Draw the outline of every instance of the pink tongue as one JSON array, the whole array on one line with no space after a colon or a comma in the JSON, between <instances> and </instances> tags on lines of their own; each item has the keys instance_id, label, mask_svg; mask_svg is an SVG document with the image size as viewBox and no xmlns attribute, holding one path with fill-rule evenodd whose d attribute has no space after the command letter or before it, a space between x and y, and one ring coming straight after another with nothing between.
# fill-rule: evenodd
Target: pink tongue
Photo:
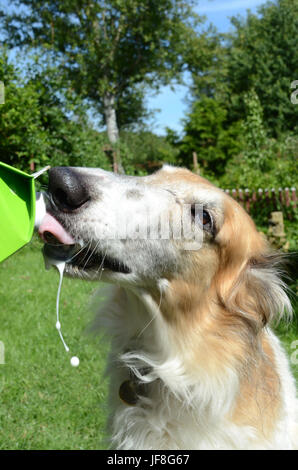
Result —
<instances>
[{"instance_id":1,"label":"pink tongue","mask_svg":"<svg viewBox=\"0 0 298 470\"><path fill-rule=\"evenodd\" d=\"M58 221L53 217L49 214L47 212L43 219L39 228L39 234L41 238L45 241L46 241L45 233L48 232L54 236L60 243L68 245L71 245L75 243L73 238L69 235Z\"/></svg>"}]
</instances>

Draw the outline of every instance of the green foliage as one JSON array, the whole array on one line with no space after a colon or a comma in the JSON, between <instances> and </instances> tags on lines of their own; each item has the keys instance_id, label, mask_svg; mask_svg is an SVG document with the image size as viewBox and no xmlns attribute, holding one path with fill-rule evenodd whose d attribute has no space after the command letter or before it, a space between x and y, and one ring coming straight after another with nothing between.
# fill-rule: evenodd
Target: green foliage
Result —
<instances>
[{"instance_id":1,"label":"green foliage","mask_svg":"<svg viewBox=\"0 0 298 470\"><path fill-rule=\"evenodd\" d=\"M192 2L181 0L152 0L148 3L141 0L111 0L102 2L97 0L76 2L65 0L57 2L40 0L16 0L11 3L16 7L11 15L0 9L4 33L10 46L28 46L42 49L48 57L54 57L60 65L60 72L64 72L77 92L82 96L92 100L95 106L105 119L105 96L112 95L115 99L117 112L119 116L118 123L124 126L137 121L144 116L145 108L143 99L144 93L141 84L156 87L170 82L174 77L178 78L187 65L186 56L194 46L202 51L200 56L204 57L207 42L205 36L201 41L195 30L201 19L192 11ZM131 101L134 106L127 106Z\"/></svg>"},{"instance_id":2,"label":"green foliage","mask_svg":"<svg viewBox=\"0 0 298 470\"><path fill-rule=\"evenodd\" d=\"M227 111L223 103L208 97L203 97L198 101L194 102L191 110L184 122L184 137L178 145L180 152L179 157L184 165L191 166L193 152L195 151L198 156L198 162L205 174L210 176L223 174L225 169L226 164L232 155L240 151L242 143L242 134L241 123L235 123L227 128ZM172 138L168 132L168 139Z\"/></svg>"},{"instance_id":3,"label":"green foliage","mask_svg":"<svg viewBox=\"0 0 298 470\"><path fill-rule=\"evenodd\" d=\"M293 105L290 100L291 91L290 86L298 69L297 35L298 27L298 0L280 0L266 4L259 8L259 16L249 14L245 22L234 18L235 33L231 36L228 48L228 61L227 74L229 78L229 93L241 96L245 92L254 89L259 97L264 113L264 119L270 135L277 136L280 132L292 131L297 123L298 115L298 107ZM240 113L243 105L239 99L238 104Z\"/></svg>"},{"instance_id":4,"label":"green foliage","mask_svg":"<svg viewBox=\"0 0 298 470\"><path fill-rule=\"evenodd\" d=\"M297 37L298 25L298 0L277 0L273 2L268 2L260 7L257 15L249 13L245 19L240 17L232 18L234 32L222 36L223 41L218 43L214 50L214 55L206 74L194 74L193 94L198 98L203 94L214 97L224 102L227 106L229 122L233 122L243 118L245 114L244 95L254 89L257 94L263 109L265 126L270 135L275 137L282 133L293 130L297 123L298 117L298 106L293 105L290 98L292 93L291 84L297 78L298 62Z\"/></svg>"},{"instance_id":5,"label":"green foliage","mask_svg":"<svg viewBox=\"0 0 298 470\"><path fill-rule=\"evenodd\" d=\"M3 52L0 61L0 78L6 85L6 105L0 105L1 159L27 170L30 161L34 161L38 168L47 164L98 166L111 169L112 153L105 152L110 146L104 134L93 129L87 117L87 107L82 98L89 97L88 105L103 113L103 100L105 93L115 93L118 124L122 127L121 140L114 149L129 174L141 174L152 171L165 161L192 167L194 150L197 154L201 173L224 187L262 187L297 186L297 139L293 132L296 122L298 107L290 102L290 83L296 78L297 52L295 45L298 1L280 0L262 7L258 16L249 14L247 20L233 19L235 30L224 40L212 30L199 35L196 30L200 20L192 11L192 3L172 0L154 1L149 8L147 3L139 0L99 2L95 0L76 3L66 0L58 3L38 0L14 0L13 5L26 7L21 13L16 10L11 17L2 11L2 24L11 45L28 46L42 53L27 62L26 80L20 78L18 71L8 63ZM194 102L184 122L184 135L182 139L169 129L166 140L136 126L142 116L148 118L143 100L147 87L168 83L174 76L178 77L186 67L193 73L193 88Z\"/></svg>"},{"instance_id":6,"label":"green foliage","mask_svg":"<svg viewBox=\"0 0 298 470\"><path fill-rule=\"evenodd\" d=\"M16 71L13 66L9 64L6 53L3 51L0 57L0 79L4 82L5 90L5 104L0 105L0 150L1 160L24 169L29 167L29 162L33 160L34 156L38 155L41 163L46 160L47 144L47 139L46 132L42 125L39 104L38 95L33 84L25 84L20 80Z\"/></svg>"},{"instance_id":7,"label":"green foliage","mask_svg":"<svg viewBox=\"0 0 298 470\"><path fill-rule=\"evenodd\" d=\"M177 160L178 150L165 139L164 137L158 136L148 131L137 132L139 133L126 132L122 132L120 136L120 150L123 163L128 174L145 174L150 173L161 167L162 163L171 163L175 164Z\"/></svg>"},{"instance_id":8,"label":"green foliage","mask_svg":"<svg viewBox=\"0 0 298 470\"><path fill-rule=\"evenodd\" d=\"M244 155L250 164L259 166L263 170L265 171L264 164L268 153L268 149L264 149L265 143L267 139L267 135L263 121L263 112L258 95L253 91L251 91L244 95L244 99L246 115L246 119L243 125L243 127L246 143Z\"/></svg>"},{"instance_id":9,"label":"green foliage","mask_svg":"<svg viewBox=\"0 0 298 470\"><path fill-rule=\"evenodd\" d=\"M60 74L56 66L44 68L40 63L40 57L35 57L26 70L26 81L22 80L16 68L9 64L5 52L0 57L0 78L5 84L6 100L5 105L0 105L0 127L1 137L0 144L1 160L29 172L30 162L34 162L37 169L48 164L52 166L62 165L100 167L111 170L113 154L105 151L111 148L105 133L94 130L87 119L87 108L78 97L69 84ZM115 151L120 154L127 173L132 174L143 174L159 167L163 161L174 162L177 152L166 140L147 131L133 132L123 131L120 141Z\"/></svg>"},{"instance_id":10,"label":"green foliage","mask_svg":"<svg viewBox=\"0 0 298 470\"><path fill-rule=\"evenodd\" d=\"M226 168L226 172L219 182L225 187L238 187L254 189L260 188L283 187L289 187L297 185L298 161L298 138L291 134L286 134L277 139L269 137L264 125L262 108L259 99L255 92L251 92L245 95L246 115L246 119L243 124L243 129L245 137L245 141L244 150L240 153L235 155L229 162Z\"/></svg>"},{"instance_id":11,"label":"green foliage","mask_svg":"<svg viewBox=\"0 0 298 470\"><path fill-rule=\"evenodd\" d=\"M234 32L224 35L217 35L212 32L213 48L209 48L208 64L205 73L199 73L194 54L192 74L193 80L192 93L194 99L191 110L185 121L183 138L179 139L168 132L168 138L180 149L179 160L183 164L191 168L193 150L197 153L201 173L224 187L247 187L252 188L264 187L297 186L297 140L296 136L298 117L298 106L291 103L291 84L296 78L298 67L297 33L298 29L298 0L279 0L260 6L257 16L248 12L246 19L232 18Z\"/></svg>"},{"instance_id":12,"label":"green foliage","mask_svg":"<svg viewBox=\"0 0 298 470\"><path fill-rule=\"evenodd\" d=\"M86 117L86 110L78 98L62 81L59 72L56 68L39 69L37 61L27 70L26 81L22 79L16 68L8 63L7 56L3 50L0 56L0 79L5 83L5 104L0 106L0 150L1 160L24 170L29 171L30 162L34 162L37 169L46 165L101 166L110 169L110 164L103 150L106 141L106 137L92 129Z\"/></svg>"}]
</instances>

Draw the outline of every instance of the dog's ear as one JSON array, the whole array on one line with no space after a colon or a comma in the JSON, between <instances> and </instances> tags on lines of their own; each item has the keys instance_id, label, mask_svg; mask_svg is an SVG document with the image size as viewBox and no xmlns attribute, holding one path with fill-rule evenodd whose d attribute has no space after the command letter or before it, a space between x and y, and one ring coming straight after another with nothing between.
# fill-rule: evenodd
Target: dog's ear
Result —
<instances>
[{"instance_id":1,"label":"dog's ear","mask_svg":"<svg viewBox=\"0 0 298 470\"><path fill-rule=\"evenodd\" d=\"M279 322L281 318L291 319L292 313L292 308L290 300L287 294L288 287L282 278L284 274L283 266L287 261L287 256L279 253L270 253L258 259L251 259L248 268L248 289L255 289L255 293L254 297L259 312L262 316L262 320L263 324L275 322Z\"/></svg>"},{"instance_id":2,"label":"dog's ear","mask_svg":"<svg viewBox=\"0 0 298 470\"><path fill-rule=\"evenodd\" d=\"M230 313L240 318L252 329L255 334L259 332L261 328L270 323L277 322L283 317L291 318L292 308L287 292L287 287L282 278L282 271L280 267L284 260L284 256L279 254L266 254L249 260L240 271L230 289L225 296L221 296L221 302Z\"/></svg>"},{"instance_id":3,"label":"dog's ear","mask_svg":"<svg viewBox=\"0 0 298 470\"><path fill-rule=\"evenodd\" d=\"M264 236L258 232L253 221L240 206L236 205L232 200L227 198L225 208L225 222L218 235L217 239L219 248L220 258L219 268L215 280L218 300L226 313L225 318L231 324L246 325L255 336L266 324L275 321L286 315L291 316L291 304L286 292L287 288L282 279L282 267L287 256L279 253L273 253Z\"/></svg>"}]
</instances>

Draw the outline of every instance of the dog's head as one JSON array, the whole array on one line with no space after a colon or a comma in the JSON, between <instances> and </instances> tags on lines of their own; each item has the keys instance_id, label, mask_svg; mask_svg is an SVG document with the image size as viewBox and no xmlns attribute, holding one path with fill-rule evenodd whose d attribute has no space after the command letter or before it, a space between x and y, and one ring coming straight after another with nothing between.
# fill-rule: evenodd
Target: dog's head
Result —
<instances>
[{"instance_id":1,"label":"dog's head","mask_svg":"<svg viewBox=\"0 0 298 470\"><path fill-rule=\"evenodd\" d=\"M40 235L46 243L46 256L67 259L66 271L69 275L102 280L147 290L157 302L163 291L164 313L170 319L179 316L188 316L207 306L229 312L224 321L230 322L231 312L245 321L253 328L258 328L290 306L274 268L275 259L270 253L265 239L257 230L251 219L237 202L203 178L187 170L165 165L161 170L150 176L138 177L119 175L98 169L59 167L50 170L47 198L47 214L40 228Z\"/></svg>"}]
</instances>

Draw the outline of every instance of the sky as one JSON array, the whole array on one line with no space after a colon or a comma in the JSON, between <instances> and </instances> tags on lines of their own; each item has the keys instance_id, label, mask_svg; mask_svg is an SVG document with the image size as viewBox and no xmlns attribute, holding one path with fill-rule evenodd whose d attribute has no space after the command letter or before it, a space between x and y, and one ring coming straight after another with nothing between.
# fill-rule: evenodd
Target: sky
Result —
<instances>
[{"instance_id":1,"label":"sky","mask_svg":"<svg viewBox=\"0 0 298 470\"><path fill-rule=\"evenodd\" d=\"M176 131L181 135L182 129L182 123L181 121L187 112L189 99L187 86L176 86L174 92L168 87L164 87L160 90L159 94L148 99L148 106L150 110L158 109L159 111L154 114L153 125L153 131L157 134L161 135L165 134L165 128L168 127ZM238 15L245 16L248 9L255 14L258 7L267 2L264 0L198 0L198 6L196 9L197 14L205 15L207 19L207 24L211 22L215 25L217 29L221 34L229 31L231 27L229 18Z\"/></svg>"}]
</instances>

